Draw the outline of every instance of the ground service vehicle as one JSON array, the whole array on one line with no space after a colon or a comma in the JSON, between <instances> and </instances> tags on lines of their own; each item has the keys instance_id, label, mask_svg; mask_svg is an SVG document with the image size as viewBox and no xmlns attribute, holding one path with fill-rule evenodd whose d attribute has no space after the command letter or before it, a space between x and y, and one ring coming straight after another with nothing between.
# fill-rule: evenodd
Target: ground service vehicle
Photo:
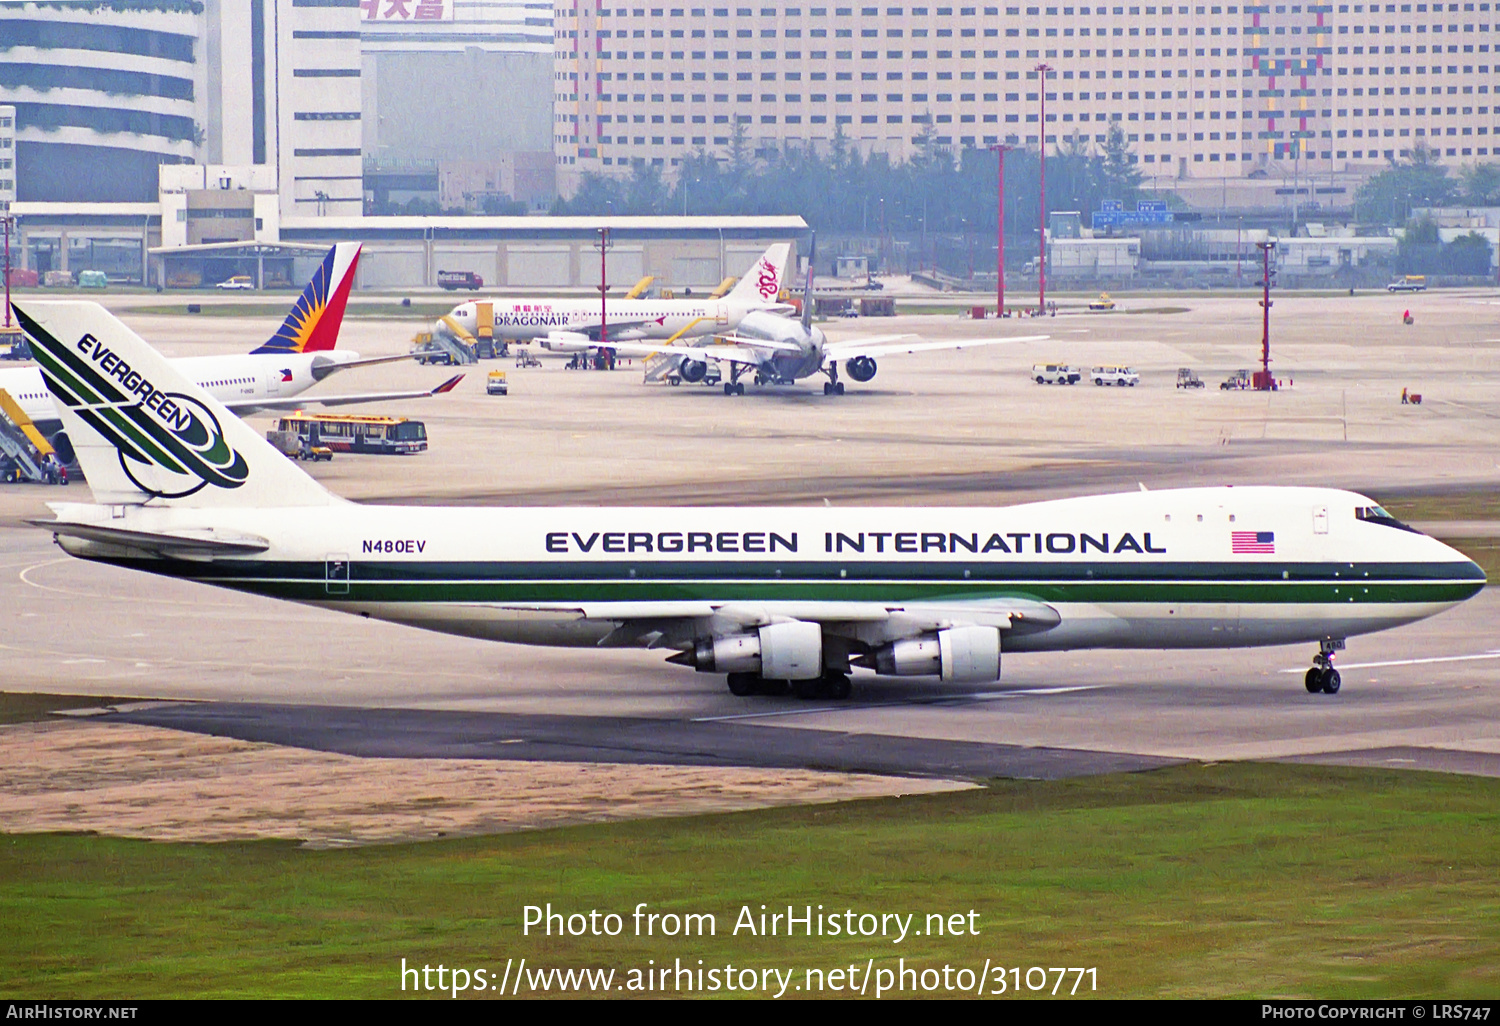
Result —
<instances>
[{"instance_id":1,"label":"ground service vehicle","mask_svg":"<svg viewBox=\"0 0 1500 1026\"><path fill-rule=\"evenodd\" d=\"M1117 305L1106 291L1105 292L1100 294L1098 299L1090 302L1088 305L1089 310L1095 312L1106 312L1113 311Z\"/></svg>"},{"instance_id":2,"label":"ground service vehicle","mask_svg":"<svg viewBox=\"0 0 1500 1026\"><path fill-rule=\"evenodd\" d=\"M508 385L505 371L490 371L487 377L486 390L487 395L508 395Z\"/></svg>"},{"instance_id":3,"label":"ground service vehicle","mask_svg":"<svg viewBox=\"0 0 1500 1026\"><path fill-rule=\"evenodd\" d=\"M89 288L102 289L107 288L108 282L104 272L93 270L85 270L78 273L78 284L80 288Z\"/></svg>"},{"instance_id":4,"label":"ground service vehicle","mask_svg":"<svg viewBox=\"0 0 1500 1026\"><path fill-rule=\"evenodd\" d=\"M445 290L453 291L461 288L476 291L484 286L484 280L480 275L469 271L450 271L438 270L438 284Z\"/></svg>"},{"instance_id":5,"label":"ground service vehicle","mask_svg":"<svg viewBox=\"0 0 1500 1026\"><path fill-rule=\"evenodd\" d=\"M1406 275L1390 283L1386 287L1388 292L1408 292L1423 291L1427 288L1425 276L1421 275Z\"/></svg>"},{"instance_id":6,"label":"ground service vehicle","mask_svg":"<svg viewBox=\"0 0 1500 1026\"><path fill-rule=\"evenodd\" d=\"M254 290L254 285L252 278L247 275L236 275L218 283L215 287L222 290Z\"/></svg>"},{"instance_id":7,"label":"ground service vehicle","mask_svg":"<svg viewBox=\"0 0 1500 1026\"><path fill-rule=\"evenodd\" d=\"M1116 385L1121 386L1135 386L1139 381L1139 375L1130 368L1110 365L1108 366L1096 366L1090 371L1090 376L1096 386Z\"/></svg>"},{"instance_id":8,"label":"ground service vehicle","mask_svg":"<svg viewBox=\"0 0 1500 1026\"><path fill-rule=\"evenodd\" d=\"M384 454L409 454L427 450L427 439L424 422L403 418L329 414L312 414L299 412L279 418L276 430L297 438L299 446L325 447L332 452Z\"/></svg>"},{"instance_id":9,"label":"ground service vehicle","mask_svg":"<svg viewBox=\"0 0 1500 1026\"><path fill-rule=\"evenodd\" d=\"M1081 378L1081 370L1067 366L1069 365L1049 364L1033 365L1032 376L1037 384L1076 384Z\"/></svg>"},{"instance_id":10,"label":"ground service vehicle","mask_svg":"<svg viewBox=\"0 0 1500 1026\"><path fill-rule=\"evenodd\" d=\"M454 365L453 355L432 340L430 333L424 333L410 351L415 355L416 361L424 365Z\"/></svg>"},{"instance_id":11,"label":"ground service vehicle","mask_svg":"<svg viewBox=\"0 0 1500 1026\"><path fill-rule=\"evenodd\" d=\"M1252 378L1248 369L1241 369L1224 381L1219 386L1221 390L1246 390L1252 387Z\"/></svg>"},{"instance_id":12,"label":"ground service vehicle","mask_svg":"<svg viewBox=\"0 0 1500 1026\"><path fill-rule=\"evenodd\" d=\"M1203 380L1190 368L1178 368L1176 387L1181 388L1201 388L1205 387Z\"/></svg>"}]
</instances>

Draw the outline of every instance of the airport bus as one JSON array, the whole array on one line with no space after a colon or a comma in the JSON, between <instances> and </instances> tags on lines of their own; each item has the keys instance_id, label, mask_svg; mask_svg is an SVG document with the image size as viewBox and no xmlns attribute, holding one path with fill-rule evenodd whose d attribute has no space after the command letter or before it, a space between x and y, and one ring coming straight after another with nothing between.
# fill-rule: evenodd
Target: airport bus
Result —
<instances>
[{"instance_id":1,"label":"airport bus","mask_svg":"<svg viewBox=\"0 0 1500 1026\"><path fill-rule=\"evenodd\" d=\"M279 418L277 430L287 437L294 437L310 446L323 446L335 452L390 454L407 454L421 452L427 448L426 432L424 422L405 418L333 414L313 414L300 411Z\"/></svg>"}]
</instances>

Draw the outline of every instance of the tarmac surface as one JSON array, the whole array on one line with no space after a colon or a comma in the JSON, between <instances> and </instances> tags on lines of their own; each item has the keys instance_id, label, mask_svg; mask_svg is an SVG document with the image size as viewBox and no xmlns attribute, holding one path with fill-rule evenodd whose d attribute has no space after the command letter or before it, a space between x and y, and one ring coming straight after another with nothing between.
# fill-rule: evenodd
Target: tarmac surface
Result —
<instances>
[{"instance_id":1,"label":"tarmac surface","mask_svg":"<svg viewBox=\"0 0 1500 1026\"><path fill-rule=\"evenodd\" d=\"M859 675L848 703L730 697L719 678L664 664L661 653L532 649L436 635L70 560L22 518L46 515L46 501L87 501L86 490L15 486L0 491L0 654L5 690L128 696L179 703L115 714L130 722L357 755L831 768L922 776L1071 776L1191 760L1282 759L1500 774L1500 594L1490 591L1432 620L1349 642L1339 696L1307 695L1301 684L1311 647L1181 652L1104 651L1006 656L1002 682L980 688ZM481 363L451 396L380 408L426 421L432 449L417 457L342 456L309 470L337 493L359 501L509 505L788 504L988 505L1111 491L1205 484L1325 484L1374 495L1500 495L1500 292L1484 291L1276 297L1272 368L1287 387L1275 393L1221 392L1216 383L1259 357L1260 307L1244 295L1127 299L1115 314L977 322L935 313L826 325L835 337L908 331L926 338L1011 339L981 348L881 358L877 379L834 399L821 395L821 378L731 399L703 386L643 386L639 366L605 373ZM272 331L279 318L139 316L122 309L125 320L172 355L246 351ZM1034 385L1031 364L1130 364L1143 378L1135 389ZM437 383L449 369L398 364L348 372L314 390L340 392ZM341 344L370 355L401 351L423 323L349 319ZM1495 537L1495 521L1465 514L1448 537ZM484 372L506 369L512 395L485 397ZM1177 390L1177 367L1194 367L1208 388ZM1424 396L1421 406L1400 403L1401 389Z\"/></svg>"}]
</instances>

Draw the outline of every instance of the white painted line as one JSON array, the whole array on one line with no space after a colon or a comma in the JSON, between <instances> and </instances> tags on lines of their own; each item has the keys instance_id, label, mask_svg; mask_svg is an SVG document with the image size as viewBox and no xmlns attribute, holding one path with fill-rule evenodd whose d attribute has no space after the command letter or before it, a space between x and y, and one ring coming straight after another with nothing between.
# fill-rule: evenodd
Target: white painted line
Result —
<instances>
[{"instance_id":1,"label":"white painted line","mask_svg":"<svg viewBox=\"0 0 1500 1026\"><path fill-rule=\"evenodd\" d=\"M868 708L869 706L844 705L831 707L806 707L738 714L692 718L689 722L712 722L775 717L791 715L838 711L853 708Z\"/></svg>"},{"instance_id":2,"label":"white painted line","mask_svg":"<svg viewBox=\"0 0 1500 1026\"><path fill-rule=\"evenodd\" d=\"M1393 666L1412 665L1466 661L1500 659L1500 650L1494 650L1487 653L1456 656L1420 658L1362 663L1335 664L1335 668L1344 670ZM1302 674L1306 672L1307 667L1281 669L1280 672L1286 674Z\"/></svg>"}]
</instances>

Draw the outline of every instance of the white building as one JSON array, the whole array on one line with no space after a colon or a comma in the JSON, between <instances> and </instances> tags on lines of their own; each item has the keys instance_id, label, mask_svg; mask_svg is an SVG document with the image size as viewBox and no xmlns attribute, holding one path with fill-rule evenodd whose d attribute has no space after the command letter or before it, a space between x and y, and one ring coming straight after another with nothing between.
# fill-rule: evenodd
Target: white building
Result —
<instances>
[{"instance_id":1,"label":"white building","mask_svg":"<svg viewBox=\"0 0 1500 1026\"><path fill-rule=\"evenodd\" d=\"M20 3L0 4L0 100L16 107L16 152L20 202L155 202L160 164L268 165L275 168L283 202L303 212L348 215L362 210L359 0L205 0L147 5Z\"/></svg>"},{"instance_id":2,"label":"white building","mask_svg":"<svg viewBox=\"0 0 1500 1026\"><path fill-rule=\"evenodd\" d=\"M8 213L16 197L15 140L15 107L7 105L0 105L0 214Z\"/></svg>"},{"instance_id":3,"label":"white building","mask_svg":"<svg viewBox=\"0 0 1500 1026\"><path fill-rule=\"evenodd\" d=\"M1278 175L1371 171L1423 144L1452 166L1498 154L1500 115L1491 83L1500 66L1500 3L1466 3L1211 5L1153 4L943 5L783 0L772 5L596 6L571 0L556 11L554 148L560 172L609 172L641 160L668 167L696 148L724 154L738 132L756 150L785 144L826 148L838 133L862 150L906 159L924 134L952 149L1008 143L1050 149L1068 138L1096 145L1118 124L1147 175L1174 180L1241 178L1258 169Z\"/></svg>"}]
</instances>

